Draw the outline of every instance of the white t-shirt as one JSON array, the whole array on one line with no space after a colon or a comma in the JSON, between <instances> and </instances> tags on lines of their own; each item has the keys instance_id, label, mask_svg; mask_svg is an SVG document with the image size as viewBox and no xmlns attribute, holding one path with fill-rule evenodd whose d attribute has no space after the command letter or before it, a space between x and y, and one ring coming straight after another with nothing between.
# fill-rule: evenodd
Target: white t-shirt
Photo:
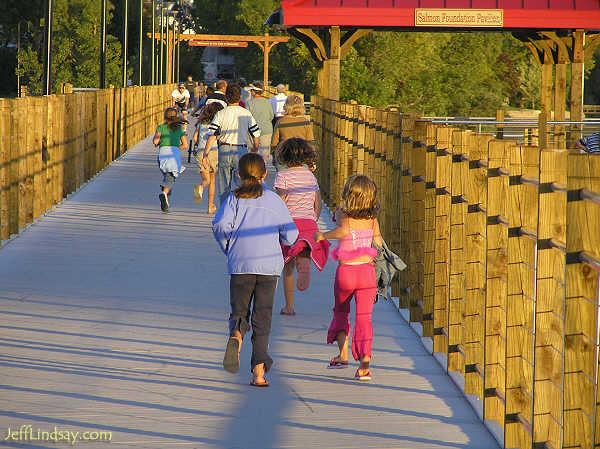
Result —
<instances>
[{"instance_id":1,"label":"white t-shirt","mask_svg":"<svg viewBox=\"0 0 600 449\"><path fill-rule=\"evenodd\" d=\"M248 145L248 134L255 138L260 136L260 130L252 114L246 109L238 105L231 105L226 108L221 110L216 113L210 126L213 135L220 136L220 144L241 145Z\"/></svg>"},{"instance_id":2,"label":"white t-shirt","mask_svg":"<svg viewBox=\"0 0 600 449\"><path fill-rule=\"evenodd\" d=\"M284 114L284 105L286 101L287 97L284 93L279 93L273 97L272 96L269 100L274 113L275 118L276 117L282 117Z\"/></svg>"},{"instance_id":3,"label":"white t-shirt","mask_svg":"<svg viewBox=\"0 0 600 449\"><path fill-rule=\"evenodd\" d=\"M190 94L188 90L186 89L182 92L181 92L177 89L175 89L172 93L171 95L177 103L185 103L186 99L190 99Z\"/></svg>"}]
</instances>

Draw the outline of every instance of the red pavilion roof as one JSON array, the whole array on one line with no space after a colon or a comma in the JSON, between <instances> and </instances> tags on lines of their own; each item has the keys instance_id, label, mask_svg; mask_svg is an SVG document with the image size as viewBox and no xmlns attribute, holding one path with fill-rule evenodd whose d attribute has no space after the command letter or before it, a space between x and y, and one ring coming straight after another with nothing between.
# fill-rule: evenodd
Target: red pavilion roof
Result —
<instances>
[{"instance_id":1,"label":"red pavilion roof","mask_svg":"<svg viewBox=\"0 0 600 449\"><path fill-rule=\"evenodd\" d=\"M332 26L371 28L396 28L425 29L464 28L548 30L555 29L575 29L600 30L600 0L285 0L281 2L279 18L269 18L281 26L303 27ZM485 17L481 21L478 17Z\"/></svg>"}]
</instances>

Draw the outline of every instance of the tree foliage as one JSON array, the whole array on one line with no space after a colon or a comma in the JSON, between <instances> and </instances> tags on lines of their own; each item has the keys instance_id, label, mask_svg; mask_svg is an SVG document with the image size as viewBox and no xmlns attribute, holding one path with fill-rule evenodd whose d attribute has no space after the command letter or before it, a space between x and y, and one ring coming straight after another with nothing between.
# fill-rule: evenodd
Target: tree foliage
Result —
<instances>
[{"instance_id":1,"label":"tree foliage","mask_svg":"<svg viewBox=\"0 0 600 449\"><path fill-rule=\"evenodd\" d=\"M100 2L91 0L55 0L53 14L52 92L58 91L60 83L69 82L78 87L99 87L100 31ZM43 27L29 21L28 26L31 31L30 37L25 40L22 50L18 56L18 74L23 77L23 83L27 84L31 93L40 94L42 90L41 82L43 67ZM107 83L120 86L121 72L120 63L121 46L117 38L109 34L107 38L107 59L106 69ZM109 1L109 19L112 5Z\"/></svg>"}]
</instances>

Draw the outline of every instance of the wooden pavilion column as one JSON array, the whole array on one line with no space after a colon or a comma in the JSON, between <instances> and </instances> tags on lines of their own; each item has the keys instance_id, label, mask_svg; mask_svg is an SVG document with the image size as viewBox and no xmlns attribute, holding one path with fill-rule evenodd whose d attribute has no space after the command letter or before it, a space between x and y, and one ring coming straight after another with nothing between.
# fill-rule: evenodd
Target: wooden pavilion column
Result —
<instances>
[{"instance_id":1,"label":"wooden pavilion column","mask_svg":"<svg viewBox=\"0 0 600 449\"><path fill-rule=\"evenodd\" d=\"M282 42L281 37L274 38L270 37L268 32L265 33L264 41L254 41L260 47L263 52L264 63L263 64L263 86L268 86L269 80L268 69L269 71L269 54L271 50L277 43Z\"/></svg>"},{"instance_id":2,"label":"wooden pavilion column","mask_svg":"<svg viewBox=\"0 0 600 449\"><path fill-rule=\"evenodd\" d=\"M600 34L588 35L587 43L584 30L576 30L569 36L559 36L554 32L542 32L527 36L514 35L524 41L542 68L541 91L540 95L542 111L549 120L552 116L555 121L563 121L566 117L566 90L567 64L571 64L570 117L570 121L583 121L583 82L584 62L592 57L593 53L600 42ZM574 126L570 128L570 139L566 141L561 127L554 127L558 137L553 143L562 149L568 145L571 149L580 133L581 127ZM551 105L554 99L554 107Z\"/></svg>"},{"instance_id":3,"label":"wooden pavilion column","mask_svg":"<svg viewBox=\"0 0 600 449\"><path fill-rule=\"evenodd\" d=\"M354 29L347 31L342 35L342 31L339 26L332 26L325 30L316 31L308 28L294 28L287 30L293 35L302 41L308 48L313 58L320 66L318 73L318 94L323 97L334 100L339 100L340 90L340 69L341 61L348 53L354 42L370 33L373 30L367 29Z\"/></svg>"}]
</instances>

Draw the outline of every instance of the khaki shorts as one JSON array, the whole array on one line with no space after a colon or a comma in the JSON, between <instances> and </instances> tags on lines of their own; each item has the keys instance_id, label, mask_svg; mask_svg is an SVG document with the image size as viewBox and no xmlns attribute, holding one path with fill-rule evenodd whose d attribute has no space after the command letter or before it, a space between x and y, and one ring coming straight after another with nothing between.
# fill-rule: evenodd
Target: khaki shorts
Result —
<instances>
[{"instance_id":1,"label":"khaki shorts","mask_svg":"<svg viewBox=\"0 0 600 449\"><path fill-rule=\"evenodd\" d=\"M202 157L198 158L197 163L200 171L203 171L216 172L218 168L218 151L213 150L208 153L209 169L205 168L202 164Z\"/></svg>"}]
</instances>

